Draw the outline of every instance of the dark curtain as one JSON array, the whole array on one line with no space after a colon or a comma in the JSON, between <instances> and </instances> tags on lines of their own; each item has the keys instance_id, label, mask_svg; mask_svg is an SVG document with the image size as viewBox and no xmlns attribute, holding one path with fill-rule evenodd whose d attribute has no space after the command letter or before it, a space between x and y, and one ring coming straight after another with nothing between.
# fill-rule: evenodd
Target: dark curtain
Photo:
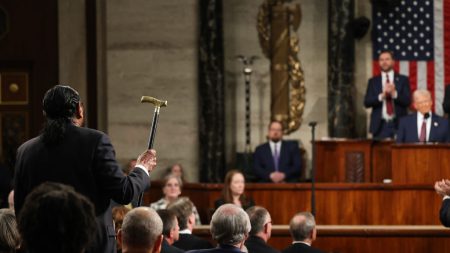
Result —
<instances>
[{"instance_id":1,"label":"dark curtain","mask_svg":"<svg viewBox=\"0 0 450 253\"><path fill-rule=\"evenodd\" d=\"M348 138L355 137L355 113L354 100L352 96L356 91L354 85L355 43L352 24L354 16L354 0L328 0L329 9L328 36L328 127L329 137L344 137Z\"/></svg>"},{"instance_id":2,"label":"dark curtain","mask_svg":"<svg viewBox=\"0 0 450 253\"><path fill-rule=\"evenodd\" d=\"M199 85L199 119L200 169L200 182L222 182L223 177L225 170L225 127L224 84L224 60L223 39L222 16L222 0L199 0L199 44L198 59L199 63L198 67Z\"/></svg>"}]
</instances>

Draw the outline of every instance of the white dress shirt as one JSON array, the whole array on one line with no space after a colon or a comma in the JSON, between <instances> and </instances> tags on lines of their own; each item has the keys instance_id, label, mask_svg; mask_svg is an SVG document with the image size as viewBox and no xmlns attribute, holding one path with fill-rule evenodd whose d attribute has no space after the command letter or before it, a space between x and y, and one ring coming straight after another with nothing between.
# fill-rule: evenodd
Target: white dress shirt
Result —
<instances>
[{"instance_id":1,"label":"white dress shirt","mask_svg":"<svg viewBox=\"0 0 450 253\"><path fill-rule=\"evenodd\" d=\"M386 120L392 120L395 116L395 106L393 106L394 112L394 114L393 115L389 115L387 114L386 99L384 98L383 100L382 95L381 93L379 96L379 101L381 101L383 102L382 109L382 118ZM392 70L388 72L381 72L382 90L383 92L386 82L387 82L386 75L390 76L389 77L389 80L391 84L394 84L394 71ZM397 98L397 91L392 98L393 100Z\"/></svg>"},{"instance_id":2,"label":"white dress shirt","mask_svg":"<svg viewBox=\"0 0 450 253\"><path fill-rule=\"evenodd\" d=\"M276 147L278 158L280 157L280 154L282 142L281 140L277 142L276 143L272 141L269 141L270 148L272 153L272 157L274 156L275 152L275 147Z\"/></svg>"},{"instance_id":3,"label":"white dress shirt","mask_svg":"<svg viewBox=\"0 0 450 253\"><path fill-rule=\"evenodd\" d=\"M427 120L426 118L426 139L427 143L429 141L429 137L432 123L432 114L433 113L429 112L429 116ZM420 135L422 126L424 119L424 115L419 112L417 112L417 123L418 137L420 140Z\"/></svg>"}]
</instances>

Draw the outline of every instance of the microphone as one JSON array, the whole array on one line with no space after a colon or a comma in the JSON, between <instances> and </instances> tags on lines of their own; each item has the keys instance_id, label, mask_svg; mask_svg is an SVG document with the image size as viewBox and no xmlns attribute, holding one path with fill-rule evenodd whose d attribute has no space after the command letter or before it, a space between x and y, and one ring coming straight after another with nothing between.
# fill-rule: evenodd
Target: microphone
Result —
<instances>
[{"instance_id":1,"label":"microphone","mask_svg":"<svg viewBox=\"0 0 450 253\"><path fill-rule=\"evenodd\" d=\"M424 114L424 118L425 120L429 118L430 116L429 112L428 112Z\"/></svg>"},{"instance_id":2,"label":"microphone","mask_svg":"<svg viewBox=\"0 0 450 253\"><path fill-rule=\"evenodd\" d=\"M311 121L311 123L310 121L308 125L311 127L315 127L317 124L317 122L315 121Z\"/></svg>"}]
</instances>

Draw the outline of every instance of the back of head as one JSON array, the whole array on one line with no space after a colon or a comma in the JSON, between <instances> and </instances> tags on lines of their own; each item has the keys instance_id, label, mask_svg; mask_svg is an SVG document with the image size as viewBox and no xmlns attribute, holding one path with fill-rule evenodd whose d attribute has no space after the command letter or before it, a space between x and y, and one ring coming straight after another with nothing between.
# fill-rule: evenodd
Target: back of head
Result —
<instances>
[{"instance_id":1,"label":"back of head","mask_svg":"<svg viewBox=\"0 0 450 253\"><path fill-rule=\"evenodd\" d=\"M193 203L186 197L181 197L176 200L168 205L167 209L173 212L174 212L177 217L180 229L181 230L188 228L188 224L189 218L193 213Z\"/></svg>"},{"instance_id":2,"label":"back of head","mask_svg":"<svg viewBox=\"0 0 450 253\"><path fill-rule=\"evenodd\" d=\"M301 212L294 215L294 216L291 220L289 226L290 224L290 232L292 237L294 241L303 241L309 239L314 239L313 236L313 232L315 228L315 221L314 217L311 213L307 212Z\"/></svg>"},{"instance_id":3,"label":"back of head","mask_svg":"<svg viewBox=\"0 0 450 253\"><path fill-rule=\"evenodd\" d=\"M173 228L175 228L176 224L176 216L174 212L170 210L165 209L161 209L157 211L157 212L161 219L163 223L163 227L162 234L165 236L170 236L170 233Z\"/></svg>"},{"instance_id":4,"label":"back of head","mask_svg":"<svg viewBox=\"0 0 450 253\"><path fill-rule=\"evenodd\" d=\"M268 220L269 213L265 208L258 206L254 206L252 207L247 209L246 211L249 217L251 225L251 228L250 235L255 235L263 231L264 230L264 226L266 223L267 218Z\"/></svg>"},{"instance_id":5,"label":"back of head","mask_svg":"<svg viewBox=\"0 0 450 253\"><path fill-rule=\"evenodd\" d=\"M236 245L242 243L247 238L249 233L251 229L251 225L247 213L241 208L235 205L231 204L226 204L219 207L215 212L212 217L210 227L211 233L214 239L220 244L232 245Z\"/></svg>"},{"instance_id":6,"label":"back of head","mask_svg":"<svg viewBox=\"0 0 450 253\"><path fill-rule=\"evenodd\" d=\"M15 252L20 245L20 236L18 231L17 224L15 216L14 211L10 209L0 209L0 252L10 253L11 252Z\"/></svg>"},{"instance_id":7,"label":"back of head","mask_svg":"<svg viewBox=\"0 0 450 253\"><path fill-rule=\"evenodd\" d=\"M38 252L55 253L59 252L72 253L79 253L89 246L92 236L96 231L96 223L94 211L94 207L87 198L77 193L71 188L62 184L52 183L44 183L35 188L27 197L19 217L19 230L22 236L25 248L30 252Z\"/></svg>"},{"instance_id":8,"label":"back of head","mask_svg":"<svg viewBox=\"0 0 450 253\"><path fill-rule=\"evenodd\" d=\"M57 85L47 91L44 97L43 102L43 108L47 121L43 131L43 139L46 144L49 145L58 143L64 136L66 124L70 122L72 118L76 115L77 109L80 102L80 97L77 91L70 87L69 86Z\"/></svg>"},{"instance_id":9,"label":"back of head","mask_svg":"<svg viewBox=\"0 0 450 253\"><path fill-rule=\"evenodd\" d=\"M132 210L126 214L122 224L121 234L122 240L122 248L145 249L151 249L155 246L155 242L161 237L163 226L163 224L158 214L152 209L148 207L139 207Z\"/></svg>"}]
</instances>

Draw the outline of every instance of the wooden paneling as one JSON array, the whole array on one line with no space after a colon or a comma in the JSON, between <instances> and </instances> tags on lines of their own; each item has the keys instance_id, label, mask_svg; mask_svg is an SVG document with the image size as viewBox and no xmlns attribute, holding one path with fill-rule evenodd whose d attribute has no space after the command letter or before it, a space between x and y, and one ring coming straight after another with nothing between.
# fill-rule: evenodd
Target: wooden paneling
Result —
<instances>
[{"instance_id":1,"label":"wooden paneling","mask_svg":"<svg viewBox=\"0 0 450 253\"><path fill-rule=\"evenodd\" d=\"M438 217L441 199L435 192L432 185L425 185L417 184L413 185L401 184L344 184L318 183L316 193L316 218L319 224L330 225L440 225ZM301 183L297 184L246 184L246 194L252 197L257 205L265 206L271 214L274 224L287 224L292 216L299 211L310 211L311 189L310 184ZM218 184L186 184L182 195L190 197L196 206L204 223L209 222L208 218L215 200L219 198L222 186ZM161 183L153 183L151 188L145 195L144 203L149 203L158 200L161 196Z\"/></svg>"},{"instance_id":2,"label":"wooden paneling","mask_svg":"<svg viewBox=\"0 0 450 253\"><path fill-rule=\"evenodd\" d=\"M446 144L400 144L392 146L392 168L394 168L392 172L392 178L395 183L425 183L432 184L436 181L450 176L450 145Z\"/></svg>"},{"instance_id":3,"label":"wooden paneling","mask_svg":"<svg viewBox=\"0 0 450 253\"><path fill-rule=\"evenodd\" d=\"M390 158L390 151L391 141L355 140L324 140L316 142L316 153L317 157L316 162L317 178L317 182L381 182L385 178L390 178L391 165Z\"/></svg>"},{"instance_id":4,"label":"wooden paneling","mask_svg":"<svg viewBox=\"0 0 450 253\"><path fill-rule=\"evenodd\" d=\"M401 253L446 252L450 250L450 230L440 226L319 226L317 228L317 240L313 242L313 246L319 248L325 252L346 253L357 253L361 252L368 253L380 253L384 252L395 253ZM289 233L289 229L286 224L281 226L273 226L272 236L268 243L271 246L281 250L291 244L292 240ZM211 238L208 226L202 226L194 229L194 234L209 240L214 243Z\"/></svg>"}]
</instances>

